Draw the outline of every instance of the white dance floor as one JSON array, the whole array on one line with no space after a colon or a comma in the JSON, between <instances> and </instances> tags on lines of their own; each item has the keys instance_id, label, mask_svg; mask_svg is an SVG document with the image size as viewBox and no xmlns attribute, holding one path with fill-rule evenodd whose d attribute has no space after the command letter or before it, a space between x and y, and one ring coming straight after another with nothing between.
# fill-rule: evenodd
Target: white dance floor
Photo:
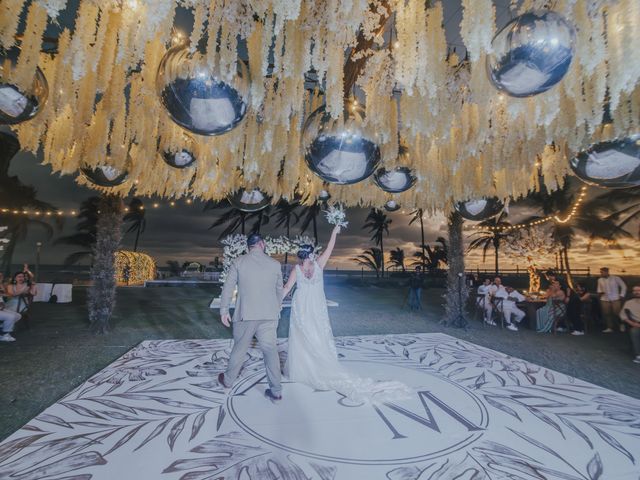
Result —
<instances>
[{"instance_id":1,"label":"white dance floor","mask_svg":"<svg viewBox=\"0 0 640 480\"><path fill-rule=\"evenodd\" d=\"M638 479L640 472L640 401L538 366L441 334L346 337L337 339L340 355L354 371L373 378L400 380L416 389L413 399L375 405L352 404L338 392L315 391L303 384L284 383L284 400L275 406L263 397L266 386L260 351L250 350L241 378L228 393L219 388L215 377L226 367L230 344L228 340L146 341L115 361L0 444L0 479L113 480L206 480L229 479L345 480L376 479L402 480L555 479L573 480ZM280 340L283 360L286 356L286 340Z\"/></svg>"}]
</instances>

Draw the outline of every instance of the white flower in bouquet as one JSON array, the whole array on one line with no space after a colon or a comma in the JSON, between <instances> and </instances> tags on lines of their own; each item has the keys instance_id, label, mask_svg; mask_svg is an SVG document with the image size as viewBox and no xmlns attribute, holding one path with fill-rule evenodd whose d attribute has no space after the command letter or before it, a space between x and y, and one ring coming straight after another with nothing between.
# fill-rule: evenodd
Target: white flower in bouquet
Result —
<instances>
[{"instance_id":1,"label":"white flower in bouquet","mask_svg":"<svg viewBox=\"0 0 640 480\"><path fill-rule=\"evenodd\" d=\"M348 226L348 222L346 220L346 214L341 205L331 205L325 213L326 218L329 224L336 225L342 228L346 228Z\"/></svg>"}]
</instances>

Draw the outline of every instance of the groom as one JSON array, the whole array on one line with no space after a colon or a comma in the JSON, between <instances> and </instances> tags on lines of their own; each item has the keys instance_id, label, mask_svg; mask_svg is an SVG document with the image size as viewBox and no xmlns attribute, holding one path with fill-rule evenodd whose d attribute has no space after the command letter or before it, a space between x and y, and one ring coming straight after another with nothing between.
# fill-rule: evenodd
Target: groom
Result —
<instances>
[{"instance_id":1,"label":"groom","mask_svg":"<svg viewBox=\"0 0 640 480\"><path fill-rule=\"evenodd\" d=\"M246 354L254 336L256 337L263 355L268 381L270 388L265 391L265 396L274 402L282 398L280 363L277 347L276 332L281 309L281 302L283 290L283 282L280 263L265 254L265 242L259 234L252 234L247 238L248 253L238 258L229 269L221 295L221 322L228 328L232 320L234 342L226 372L219 374L218 381L224 388L230 388L237 377L245 360ZM233 321L228 311L236 284L238 289Z\"/></svg>"}]
</instances>

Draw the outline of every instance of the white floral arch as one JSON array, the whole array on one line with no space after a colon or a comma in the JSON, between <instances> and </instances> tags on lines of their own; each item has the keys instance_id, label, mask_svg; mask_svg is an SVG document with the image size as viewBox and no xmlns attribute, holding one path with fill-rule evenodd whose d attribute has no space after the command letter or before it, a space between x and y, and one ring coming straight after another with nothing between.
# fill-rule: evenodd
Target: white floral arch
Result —
<instances>
[{"instance_id":1,"label":"white floral arch","mask_svg":"<svg viewBox=\"0 0 640 480\"><path fill-rule=\"evenodd\" d=\"M9 228L5 226L0 226L0 250L1 252L4 248L4 246L3 244L9 243L9 239L5 238L4 237L2 233L3 232Z\"/></svg>"},{"instance_id":2,"label":"white floral arch","mask_svg":"<svg viewBox=\"0 0 640 480\"><path fill-rule=\"evenodd\" d=\"M267 235L264 239L266 246L265 252L269 255L273 255L296 254L301 246L306 244L313 245L316 253L321 250L321 246L315 244L315 240L310 237L299 235L293 238L289 238L285 236L272 237ZM242 234L235 234L225 237L222 241L223 247L223 271L220 276L220 280L223 284L228 271L235 259L248 252L247 243L247 236Z\"/></svg>"}]
</instances>

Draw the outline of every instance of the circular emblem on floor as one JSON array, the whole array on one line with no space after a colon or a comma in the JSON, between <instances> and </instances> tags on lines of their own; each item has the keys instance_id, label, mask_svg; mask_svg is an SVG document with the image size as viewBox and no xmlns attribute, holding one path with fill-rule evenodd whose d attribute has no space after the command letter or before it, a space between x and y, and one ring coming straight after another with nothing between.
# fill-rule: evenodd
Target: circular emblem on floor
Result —
<instances>
[{"instance_id":1,"label":"circular emblem on floor","mask_svg":"<svg viewBox=\"0 0 640 480\"><path fill-rule=\"evenodd\" d=\"M238 426L251 436L282 451L322 460L352 464L385 465L412 463L447 455L466 447L480 438L487 427L489 418L485 406L472 391L425 369L415 369L393 364L359 360L344 362L352 372L360 376L383 380L399 380L416 390L410 399L376 404L355 404L336 391L317 391L303 384L283 383L283 400L274 405L263 396L268 387L264 370L258 371L236 383L227 400L227 410Z\"/></svg>"}]
</instances>

